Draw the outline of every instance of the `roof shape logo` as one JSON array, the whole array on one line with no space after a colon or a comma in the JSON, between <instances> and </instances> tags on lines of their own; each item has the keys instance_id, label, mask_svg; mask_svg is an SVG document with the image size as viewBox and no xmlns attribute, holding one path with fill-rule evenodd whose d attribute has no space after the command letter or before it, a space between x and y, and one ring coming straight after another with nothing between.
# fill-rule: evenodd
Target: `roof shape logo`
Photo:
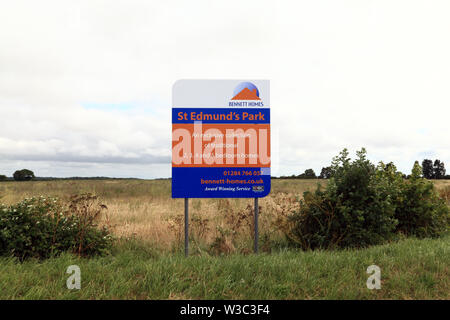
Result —
<instances>
[{"instance_id":1,"label":"roof shape logo","mask_svg":"<svg viewBox=\"0 0 450 320\"><path fill-rule=\"evenodd\" d=\"M258 89L253 83L249 82L242 82L238 84L234 90L234 95L232 99L233 100L261 100L259 96L259 91Z\"/></svg>"}]
</instances>

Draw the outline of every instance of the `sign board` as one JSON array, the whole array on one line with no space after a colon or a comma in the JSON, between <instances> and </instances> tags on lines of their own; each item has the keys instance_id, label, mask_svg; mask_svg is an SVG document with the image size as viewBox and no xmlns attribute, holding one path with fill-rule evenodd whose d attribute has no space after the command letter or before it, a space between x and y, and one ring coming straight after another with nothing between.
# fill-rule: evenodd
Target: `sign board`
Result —
<instances>
[{"instance_id":1,"label":"sign board","mask_svg":"<svg viewBox=\"0 0 450 320\"><path fill-rule=\"evenodd\" d=\"M259 198L269 194L271 185L270 174L270 88L268 80L179 80L173 86L172 131L172 198Z\"/></svg>"}]
</instances>

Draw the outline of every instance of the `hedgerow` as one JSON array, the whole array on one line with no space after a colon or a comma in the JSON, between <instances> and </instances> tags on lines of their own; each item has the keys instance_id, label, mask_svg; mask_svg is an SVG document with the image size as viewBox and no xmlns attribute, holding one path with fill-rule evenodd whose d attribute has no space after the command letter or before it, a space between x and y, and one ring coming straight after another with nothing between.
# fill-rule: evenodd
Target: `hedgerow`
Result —
<instances>
[{"instance_id":1,"label":"hedgerow","mask_svg":"<svg viewBox=\"0 0 450 320\"><path fill-rule=\"evenodd\" d=\"M398 237L399 233L421 237L437 237L448 231L449 208L438 195L433 184L420 176L421 169L418 163L415 164L410 180L404 180L401 174L392 163L386 165L380 161L378 166L373 165L366 157L366 152L364 148L357 153L357 158L352 162L349 157L346 148L332 162L332 175L324 191L319 185L315 192L305 192L298 209L289 216L289 230L284 230L289 242L304 249L331 248L364 247L371 245L380 244Z\"/></svg>"}]
</instances>

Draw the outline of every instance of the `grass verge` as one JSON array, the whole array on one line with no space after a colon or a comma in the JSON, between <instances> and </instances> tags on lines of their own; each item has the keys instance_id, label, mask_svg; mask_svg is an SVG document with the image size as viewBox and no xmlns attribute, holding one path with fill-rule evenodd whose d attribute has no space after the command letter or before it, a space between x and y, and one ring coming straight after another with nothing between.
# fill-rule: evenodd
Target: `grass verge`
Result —
<instances>
[{"instance_id":1,"label":"grass verge","mask_svg":"<svg viewBox=\"0 0 450 320\"><path fill-rule=\"evenodd\" d=\"M277 251L270 254L217 256L199 255L186 258L180 253L169 254L157 252L137 241L126 241L118 244L112 256L81 259L69 254L42 261L31 260L21 263L11 258L0 258L0 299L450 299L450 235L437 239L407 239L394 243L358 250L323 251L305 252L291 250ZM366 268L373 264L380 266L382 285L381 290L369 290L366 286ZM67 290L66 281L69 276L66 272L67 266L76 264L81 268L81 290Z\"/></svg>"}]
</instances>

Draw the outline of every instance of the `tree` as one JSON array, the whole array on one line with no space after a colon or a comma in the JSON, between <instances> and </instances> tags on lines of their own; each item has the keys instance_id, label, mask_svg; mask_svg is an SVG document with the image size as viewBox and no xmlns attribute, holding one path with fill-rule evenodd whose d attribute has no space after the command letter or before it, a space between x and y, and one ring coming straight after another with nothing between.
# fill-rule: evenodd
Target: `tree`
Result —
<instances>
[{"instance_id":1,"label":"tree","mask_svg":"<svg viewBox=\"0 0 450 320\"><path fill-rule=\"evenodd\" d=\"M427 179L433 179L434 177L433 163L432 160L426 159L424 159L422 163L422 169L423 177Z\"/></svg>"},{"instance_id":2,"label":"tree","mask_svg":"<svg viewBox=\"0 0 450 320\"><path fill-rule=\"evenodd\" d=\"M13 174L14 180L19 181L28 181L34 179L35 177L34 173L30 170L26 169L21 169L23 170L18 170Z\"/></svg>"},{"instance_id":3,"label":"tree","mask_svg":"<svg viewBox=\"0 0 450 320\"><path fill-rule=\"evenodd\" d=\"M444 163L439 160L440 159L436 159L433 165L433 178L436 179L443 179L445 175L446 172L445 168Z\"/></svg>"},{"instance_id":4,"label":"tree","mask_svg":"<svg viewBox=\"0 0 450 320\"><path fill-rule=\"evenodd\" d=\"M330 166L326 167L323 167L319 176L320 179L327 179L331 178L332 172L332 170Z\"/></svg>"},{"instance_id":5,"label":"tree","mask_svg":"<svg viewBox=\"0 0 450 320\"><path fill-rule=\"evenodd\" d=\"M316 175L313 169L309 169L305 170L305 174L304 172L305 177L312 178L316 178Z\"/></svg>"},{"instance_id":6,"label":"tree","mask_svg":"<svg viewBox=\"0 0 450 320\"><path fill-rule=\"evenodd\" d=\"M4 181L7 180L7 176L5 175L0 175L0 181Z\"/></svg>"},{"instance_id":7,"label":"tree","mask_svg":"<svg viewBox=\"0 0 450 320\"><path fill-rule=\"evenodd\" d=\"M303 179L313 179L317 178L317 177L313 169L309 169L305 170L305 172L299 175L298 178Z\"/></svg>"}]
</instances>

